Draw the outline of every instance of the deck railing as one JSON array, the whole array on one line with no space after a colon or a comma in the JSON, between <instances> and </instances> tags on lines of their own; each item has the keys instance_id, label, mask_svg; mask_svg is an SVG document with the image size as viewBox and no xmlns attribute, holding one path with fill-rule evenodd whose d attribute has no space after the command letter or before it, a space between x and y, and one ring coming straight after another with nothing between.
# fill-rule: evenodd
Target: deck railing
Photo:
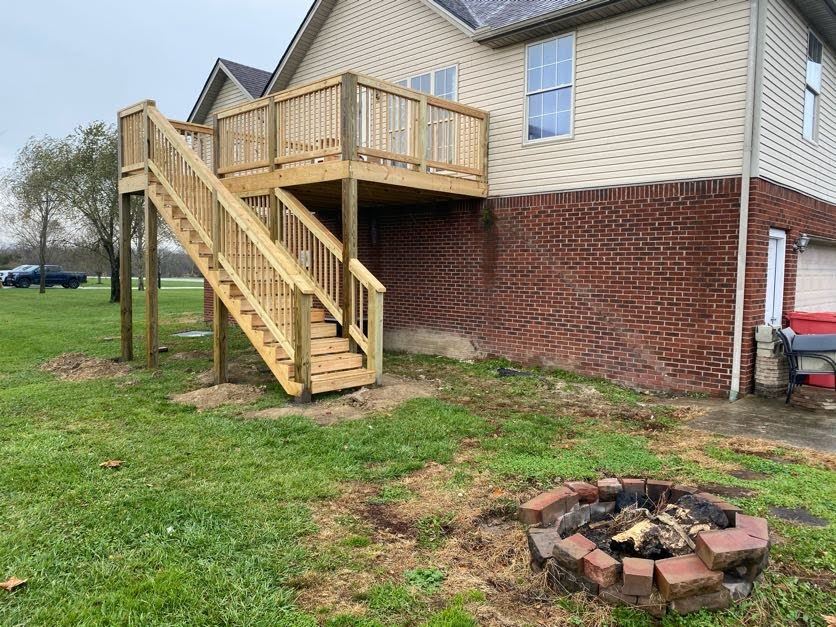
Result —
<instances>
[{"instance_id":1,"label":"deck railing","mask_svg":"<svg viewBox=\"0 0 836 627\"><path fill-rule=\"evenodd\" d=\"M484 181L486 177L488 116L483 111L362 75L347 73L265 97L255 101L219 112L217 118L219 147L218 175L239 175L340 159L357 159L420 171Z\"/></svg>"}]
</instances>

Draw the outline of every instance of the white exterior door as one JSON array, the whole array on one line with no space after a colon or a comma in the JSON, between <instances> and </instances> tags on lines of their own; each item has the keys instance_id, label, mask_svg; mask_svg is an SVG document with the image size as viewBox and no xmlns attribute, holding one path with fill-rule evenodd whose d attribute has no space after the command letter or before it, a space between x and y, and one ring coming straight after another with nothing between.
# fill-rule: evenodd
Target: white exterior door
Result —
<instances>
[{"instance_id":1,"label":"white exterior door","mask_svg":"<svg viewBox=\"0 0 836 627\"><path fill-rule=\"evenodd\" d=\"M767 284L764 323L776 327L781 327L782 320L784 273L785 266L786 232L779 229L770 229L769 240L767 272Z\"/></svg>"},{"instance_id":2,"label":"white exterior door","mask_svg":"<svg viewBox=\"0 0 836 627\"><path fill-rule=\"evenodd\" d=\"M796 302L795 309L800 311L821 312L836 312L836 245L813 241L804 253L799 255L796 288Z\"/></svg>"}]
</instances>

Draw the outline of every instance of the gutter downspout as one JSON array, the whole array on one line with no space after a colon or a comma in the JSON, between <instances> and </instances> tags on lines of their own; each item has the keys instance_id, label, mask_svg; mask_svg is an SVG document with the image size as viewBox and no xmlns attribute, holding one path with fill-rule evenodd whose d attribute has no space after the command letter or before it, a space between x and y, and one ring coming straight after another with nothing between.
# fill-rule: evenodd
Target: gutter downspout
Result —
<instances>
[{"instance_id":1,"label":"gutter downspout","mask_svg":"<svg viewBox=\"0 0 836 627\"><path fill-rule=\"evenodd\" d=\"M763 37L765 28L767 0L750 0L750 32L748 50L747 75L745 103L744 138L742 161L741 186L735 299L732 373L729 395L729 401L735 401L740 397L742 352L744 325L745 290L751 178L757 170L762 78Z\"/></svg>"}]
</instances>

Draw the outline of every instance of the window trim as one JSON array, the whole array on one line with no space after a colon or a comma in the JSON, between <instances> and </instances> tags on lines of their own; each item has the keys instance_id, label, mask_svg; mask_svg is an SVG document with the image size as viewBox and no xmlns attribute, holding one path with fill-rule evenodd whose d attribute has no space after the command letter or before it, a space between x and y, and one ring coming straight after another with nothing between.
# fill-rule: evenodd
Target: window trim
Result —
<instances>
[{"instance_id":1,"label":"window trim","mask_svg":"<svg viewBox=\"0 0 836 627\"><path fill-rule=\"evenodd\" d=\"M453 68L455 69L455 74L453 98L448 100L458 103L459 93L459 63L444 65L413 73L394 81L395 84L409 89L413 89L410 85L412 79L424 75L429 74L430 78L430 91L428 95L441 98L441 96L437 96L433 93L435 85L435 76L436 72Z\"/></svg>"},{"instance_id":2,"label":"window trim","mask_svg":"<svg viewBox=\"0 0 836 627\"><path fill-rule=\"evenodd\" d=\"M560 142L573 140L575 136L575 101L577 90L576 74L577 58L577 30L570 30L555 35L551 35L527 43L523 52L523 124L521 138L523 147L540 145L555 142ZM528 139L529 115L528 98L535 93L542 93L546 91L551 91L557 88L529 93L528 86L528 68L527 64L529 48L547 41L555 40L572 35L572 80L571 84L572 92L570 111L570 130L568 134L536 139Z\"/></svg>"},{"instance_id":3,"label":"window trim","mask_svg":"<svg viewBox=\"0 0 836 627\"><path fill-rule=\"evenodd\" d=\"M823 40L818 34L811 29L807 29L807 43L804 56L805 64L805 72L804 89L802 95L802 116L801 135L803 140L809 144L818 146L819 142L820 120L820 111L822 95L824 66L825 48ZM821 59L819 63L821 67L821 75L820 80L821 84L818 91L807 81L807 65L809 62L809 46L811 37L817 40L821 49ZM808 91L814 95L812 115L813 119L811 136L807 137L805 133L806 101L806 97Z\"/></svg>"}]
</instances>

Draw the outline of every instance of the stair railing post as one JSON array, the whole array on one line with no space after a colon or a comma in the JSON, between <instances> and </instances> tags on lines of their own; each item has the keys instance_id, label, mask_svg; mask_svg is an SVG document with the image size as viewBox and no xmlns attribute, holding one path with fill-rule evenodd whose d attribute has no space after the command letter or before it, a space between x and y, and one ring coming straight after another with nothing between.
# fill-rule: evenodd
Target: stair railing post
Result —
<instances>
[{"instance_id":1,"label":"stair railing post","mask_svg":"<svg viewBox=\"0 0 836 627\"><path fill-rule=\"evenodd\" d=\"M296 400L303 402L309 401L311 397L311 324L312 290L302 288L298 281L294 287L294 380L303 385L303 392Z\"/></svg>"},{"instance_id":2,"label":"stair railing post","mask_svg":"<svg viewBox=\"0 0 836 627\"><path fill-rule=\"evenodd\" d=\"M383 300L384 294L374 289L369 289L368 302L368 344L367 367L375 372L376 385L382 385L383 361Z\"/></svg>"}]
</instances>

